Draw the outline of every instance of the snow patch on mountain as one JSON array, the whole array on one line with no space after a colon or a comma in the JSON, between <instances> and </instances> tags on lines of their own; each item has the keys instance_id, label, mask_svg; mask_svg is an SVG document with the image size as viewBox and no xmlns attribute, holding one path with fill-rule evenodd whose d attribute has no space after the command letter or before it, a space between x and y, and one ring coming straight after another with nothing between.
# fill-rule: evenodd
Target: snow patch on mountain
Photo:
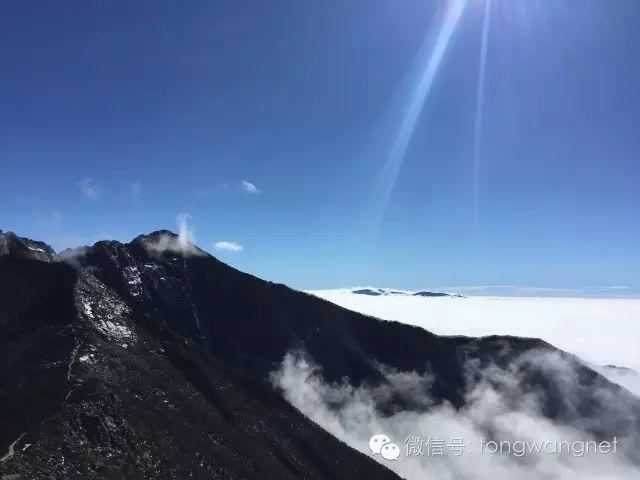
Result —
<instances>
[{"instance_id":1,"label":"snow patch on mountain","mask_svg":"<svg viewBox=\"0 0 640 480\"><path fill-rule=\"evenodd\" d=\"M361 295L377 297L378 296L389 296L422 297L442 297L463 298L463 296L457 293L451 292L445 292L425 290L406 290L366 286L358 287L338 289L333 291L356 295Z\"/></svg>"},{"instance_id":2,"label":"snow patch on mountain","mask_svg":"<svg viewBox=\"0 0 640 480\"><path fill-rule=\"evenodd\" d=\"M98 280L90 272L81 272L77 287L77 295L80 315L89 322L100 332L109 338L118 342L122 346L126 346L137 339L135 333L128 323L132 320L128 318L131 312L129 307L112 291Z\"/></svg>"}]
</instances>

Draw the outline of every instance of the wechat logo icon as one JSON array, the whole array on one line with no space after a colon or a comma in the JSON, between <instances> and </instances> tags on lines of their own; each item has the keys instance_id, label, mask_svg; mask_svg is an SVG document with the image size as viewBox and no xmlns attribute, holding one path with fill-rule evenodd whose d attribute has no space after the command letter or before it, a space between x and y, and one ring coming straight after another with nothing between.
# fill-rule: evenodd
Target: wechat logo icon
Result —
<instances>
[{"instance_id":1,"label":"wechat logo icon","mask_svg":"<svg viewBox=\"0 0 640 480\"><path fill-rule=\"evenodd\" d=\"M381 455L385 459L391 461L398 460L400 453L399 447L394 443L391 440L386 434L374 434L369 441L369 447L374 455Z\"/></svg>"}]
</instances>

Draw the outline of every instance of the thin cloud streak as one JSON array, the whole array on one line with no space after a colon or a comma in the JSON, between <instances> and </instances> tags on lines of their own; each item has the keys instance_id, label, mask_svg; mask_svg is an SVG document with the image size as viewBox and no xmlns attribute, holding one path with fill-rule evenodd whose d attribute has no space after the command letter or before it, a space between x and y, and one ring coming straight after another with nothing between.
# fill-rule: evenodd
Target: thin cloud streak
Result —
<instances>
[{"instance_id":1,"label":"thin cloud streak","mask_svg":"<svg viewBox=\"0 0 640 480\"><path fill-rule=\"evenodd\" d=\"M129 190L132 196L132 197L136 198L140 196L142 192L143 188L143 184L142 182L137 180L138 181L133 181L128 183Z\"/></svg>"},{"instance_id":2,"label":"thin cloud streak","mask_svg":"<svg viewBox=\"0 0 640 480\"><path fill-rule=\"evenodd\" d=\"M478 77L478 82L474 130L473 174L473 212L474 230L477 229L479 210L480 168L481 166L481 143L484 103L485 91L485 84L487 57L488 41L491 17L491 8L492 0L485 0L484 18L480 52L480 59Z\"/></svg>"},{"instance_id":3,"label":"thin cloud streak","mask_svg":"<svg viewBox=\"0 0 640 480\"><path fill-rule=\"evenodd\" d=\"M88 199L92 201L96 201L100 199L103 193L103 189L101 185L97 184L91 177L86 177L78 181L76 185L80 188L82 194Z\"/></svg>"}]
</instances>

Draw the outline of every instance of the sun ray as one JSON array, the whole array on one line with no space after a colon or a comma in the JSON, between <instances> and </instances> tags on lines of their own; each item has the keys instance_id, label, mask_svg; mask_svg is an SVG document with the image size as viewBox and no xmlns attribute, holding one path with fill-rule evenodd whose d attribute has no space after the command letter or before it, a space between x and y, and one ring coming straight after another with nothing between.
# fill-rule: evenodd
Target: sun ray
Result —
<instances>
[{"instance_id":1,"label":"sun ray","mask_svg":"<svg viewBox=\"0 0 640 480\"><path fill-rule=\"evenodd\" d=\"M428 35L421 49L418 58L417 76L402 110L402 117L396 132L389 155L388 159L383 171L383 184L377 218L375 224L379 224L386 209L392 192L403 164L408 147L412 138L419 118L433 85L434 81L452 37L467 4L467 0L449 0L442 19L439 23L436 36Z\"/></svg>"},{"instance_id":2,"label":"sun ray","mask_svg":"<svg viewBox=\"0 0 640 480\"><path fill-rule=\"evenodd\" d=\"M492 0L485 0L484 16L480 52L480 60L479 65L474 130L473 157L473 214L474 230L477 229L479 218L480 173L482 157L482 130L484 103L486 70L488 42L491 17L491 6Z\"/></svg>"}]
</instances>

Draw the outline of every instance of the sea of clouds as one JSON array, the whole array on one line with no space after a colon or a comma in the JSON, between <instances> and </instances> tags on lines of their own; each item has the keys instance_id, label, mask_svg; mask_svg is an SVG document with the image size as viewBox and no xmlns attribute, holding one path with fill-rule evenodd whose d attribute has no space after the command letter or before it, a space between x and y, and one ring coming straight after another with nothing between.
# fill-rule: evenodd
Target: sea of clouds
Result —
<instances>
[{"instance_id":1,"label":"sea of clouds","mask_svg":"<svg viewBox=\"0 0 640 480\"><path fill-rule=\"evenodd\" d=\"M532 445L547 441L572 443L595 441L580 425L568 425L549 420L541 412L545 392L533 394L524 388L515 369L501 369L494 365L483 369L467 386L465 408L457 410L447 404L434 405L429 395L430 376L413 372L399 372L380 365L385 381L382 385L353 386L346 377L341 383L326 383L321 370L302 350L288 353L271 377L272 382L296 408L341 440L378 461L408 480L434 478L441 480L473 479L614 479L640 479L639 459L619 452L615 455L592 451L583 455L538 453L520 455L480 452L480 444L490 431L493 438ZM380 318L419 326L440 335L510 335L541 338L559 348L579 356L585 363L635 394L640 396L640 355L636 342L640 335L640 299L616 299L509 297L426 298L401 295L378 296L358 295L346 289L309 292L350 309ZM515 361L551 366L550 376L561 385L568 399L578 394L575 369L561 355L535 352ZM384 433L400 447L402 454L398 460L390 461L372 453L368 444L371 434ZM411 398L413 405L424 405L424 411L403 411L382 414L378 406L387 398L398 395ZM446 450L442 456L425 454L424 441L458 442L462 437L465 447L463 455ZM611 411L630 421L636 418L626 404L604 391L594 395L608 395ZM637 433L617 438L625 452L639 451ZM423 447L423 454L409 454L409 445L418 436ZM612 418L594 418L587 421L606 422Z\"/></svg>"},{"instance_id":2,"label":"sea of clouds","mask_svg":"<svg viewBox=\"0 0 640 480\"><path fill-rule=\"evenodd\" d=\"M336 289L309 292L346 308L386 320L394 320L404 323L419 326L439 335L466 335L470 336L507 335L540 338L563 350L574 354L595 366L614 365L640 371L640 351L637 346L640 335L640 299L567 298L551 297L516 297L480 296L461 298L444 297L438 298L415 297L402 295L372 296L353 294L350 289Z\"/></svg>"}]
</instances>

